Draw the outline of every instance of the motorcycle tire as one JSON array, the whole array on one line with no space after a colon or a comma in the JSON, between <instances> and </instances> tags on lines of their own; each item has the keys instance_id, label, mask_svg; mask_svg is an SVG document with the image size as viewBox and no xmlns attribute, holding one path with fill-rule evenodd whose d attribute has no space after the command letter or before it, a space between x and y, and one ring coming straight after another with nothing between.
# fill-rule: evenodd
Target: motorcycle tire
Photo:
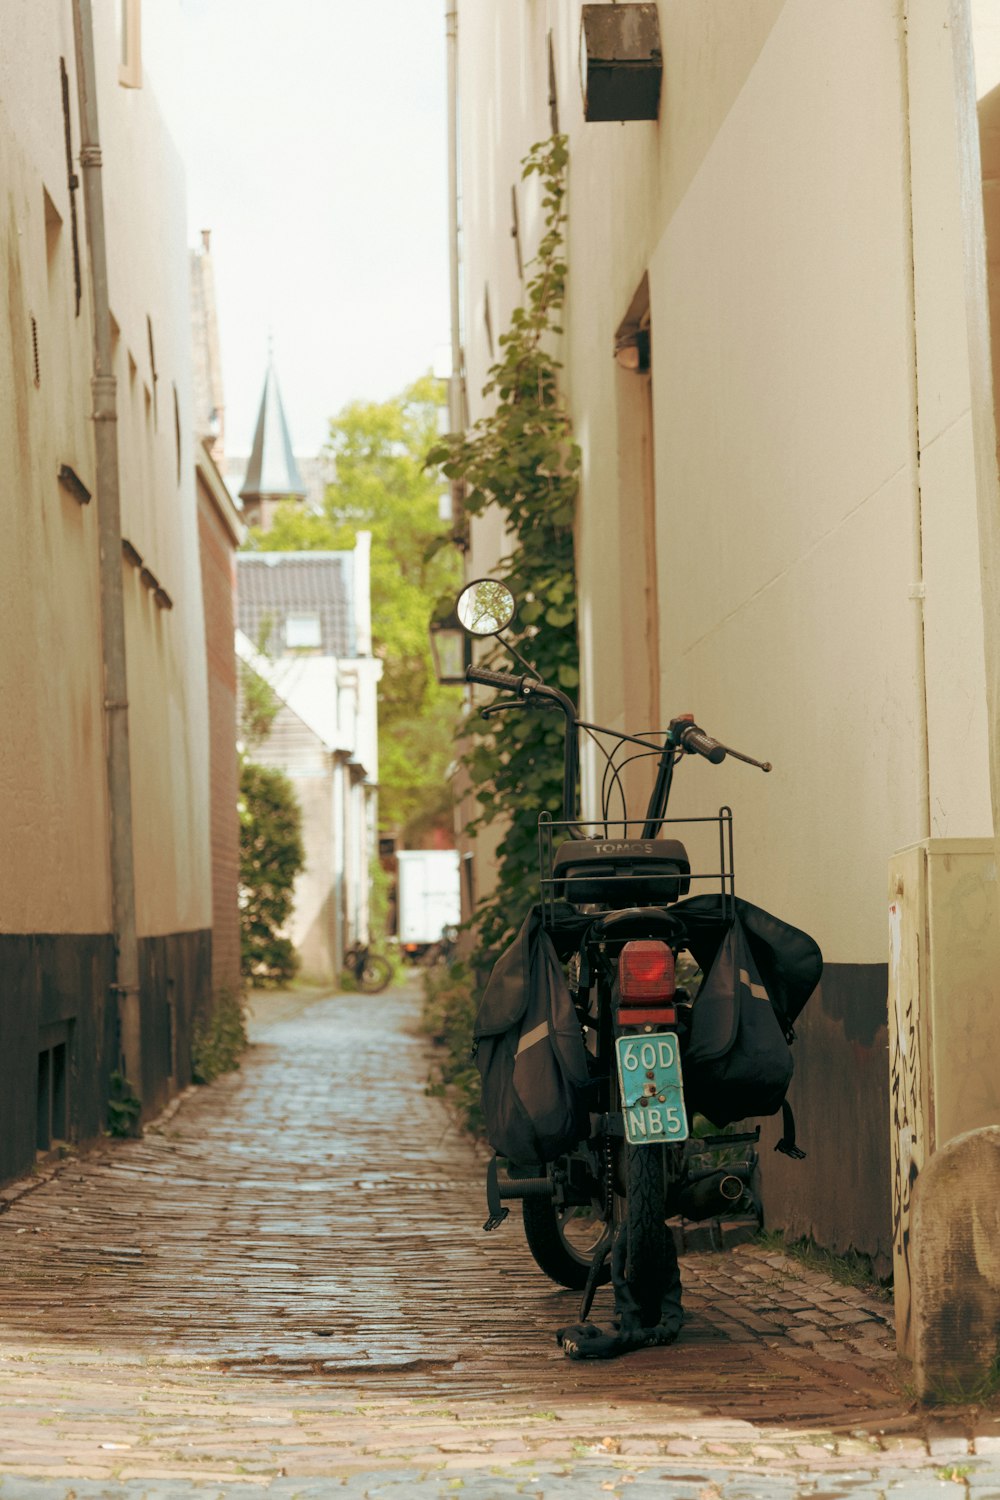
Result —
<instances>
[{"instance_id":1,"label":"motorcycle tire","mask_svg":"<svg viewBox=\"0 0 1000 1500\"><path fill-rule=\"evenodd\" d=\"M673 1256L668 1263L666 1212L666 1146L625 1146L626 1193L625 1216L627 1238L626 1281L638 1305L642 1326L654 1326L659 1322L662 1299L668 1284Z\"/></svg>"},{"instance_id":2,"label":"motorcycle tire","mask_svg":"<svg viewBox=\"0 0 1000 1500\"><path fill-rule=\"evenodd\" d=\"M553 1282L570 1290L582 1291L587 1284L595 1249L605 1230L605 1225L595 1214L589 1216L573 1209L558 1209L550 1198L540 1197L522 1200L522 1209L524 1230L529 1250L538 1268ZM602 1266L596 1285L605 1285L611 1278L610 1257Z\"/></svg>"},{"instance_id":3,"label":"motorcycle tire","mask_svg":"<svg viewBox=\"0 0 1000 1500\"><path fill-rule=\"evenodd\" d=\"M380 955L369 955L358 977L358 984L361 991L370 994L379 993L386 989L392 977L392 966L386 958Z\"/></svg>"}]
</instances>

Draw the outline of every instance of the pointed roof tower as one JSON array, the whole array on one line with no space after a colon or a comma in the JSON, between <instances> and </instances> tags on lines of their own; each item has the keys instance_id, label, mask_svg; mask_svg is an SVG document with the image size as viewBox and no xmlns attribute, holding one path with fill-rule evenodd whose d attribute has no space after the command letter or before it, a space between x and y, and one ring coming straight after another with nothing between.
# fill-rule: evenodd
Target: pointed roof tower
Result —
<instances>
[{"instance_id":1,"label":"pointed roof tower","mask_svg":"<svg viewBox=\"0 0 1000 1500\"><path fill-rule=\"evenodd\" d=\"M289 496L303 501L307 494L293 454L291 440L281 400L273 359L270 354L252 450L246 475L239 493L243 502L246 522L268 529L278 504Z\"/></svg>"}]
</instances>

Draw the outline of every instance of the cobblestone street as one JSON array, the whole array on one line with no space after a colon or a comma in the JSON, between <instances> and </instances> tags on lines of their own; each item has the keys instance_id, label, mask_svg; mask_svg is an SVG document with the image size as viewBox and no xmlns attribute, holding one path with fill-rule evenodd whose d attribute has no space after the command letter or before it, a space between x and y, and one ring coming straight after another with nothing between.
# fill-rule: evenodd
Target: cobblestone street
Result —
<instances>
[{"instance_id":1,"label":"cobblestone street","mask_svg":"<svg viewBox=\"0 0 1000 1500\"><path fill-rule=\"evenodd\" d=\"M574 1319L577 1295L557 1290L532 1266L516 1218L486 1237L481 1157L425 1090L427 1047L416 1031L418 988L411 984L384 996L280 996L255 1002L254 1044L240 1071L188 1095L140 1141L116 1143L0 1195L0 1499L209 1494L392 1496L625 1495L735 1500L774 1495L1000 1495L1000 1418L962 1408L920 1413L900 1386L889 1305L753 1246L683 1258L687 1323L679 1343L605 1363L570 1363L555 1346L554 1328Z\"/></svg>"}]
</instances>

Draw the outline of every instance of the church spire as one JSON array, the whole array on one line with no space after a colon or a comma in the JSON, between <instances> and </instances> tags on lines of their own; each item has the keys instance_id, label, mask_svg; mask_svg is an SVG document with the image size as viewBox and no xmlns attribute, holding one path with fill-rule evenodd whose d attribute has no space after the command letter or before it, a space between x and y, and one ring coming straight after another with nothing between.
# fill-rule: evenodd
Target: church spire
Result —
<instances>
[{"instance_id":1,"label":"church spire","mask_svg":"<svg viewBox=\"0 0 1000 1500\"><path fill-rule=\"evenodd\" d=\"M282 404L271 349L250 460L240 494L247 523L268 529L277 505L286 498L305 499L307 491L303 483L293 454L291 440Z\"/></svg>"}]
</instances>

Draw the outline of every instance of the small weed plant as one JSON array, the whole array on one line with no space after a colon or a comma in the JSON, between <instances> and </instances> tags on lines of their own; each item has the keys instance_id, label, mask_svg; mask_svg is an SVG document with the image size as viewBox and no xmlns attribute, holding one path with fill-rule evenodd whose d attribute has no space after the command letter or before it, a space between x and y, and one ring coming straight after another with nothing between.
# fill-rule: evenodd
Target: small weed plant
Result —
<instances>
[{"instance_id":1,"label":"small weed plant","mask_svg":"<svg viewBox=\"0 0 1000 1500\"><path fill-rule=\"evenodd\" d=\"M110 1091L107 1106L107 1135L118 1138L136 1137L141 1133L139 1124L142 1106L141 1100L136 1093L133 1086L121 1071L117 1070L112 1073L109 1081Z\"/></svg>"},{"instance_id":2,"label":"small weed plant","mask_svg":"<svg viewBox=\"0 0 1000 1500\"><path fill-rule=\"evenodd\" d=\"M992 1403L1000 1391L1000 1350L980 1379L942 1381L934 1386L928 1403L934 1405L962 1405L975 1406ZM952 1477L943 1475L938 1477Z\"/></svg>"},{"instance_id":3,"label":"small weed plant","mask_svg":"<svg viewBox=\"0 0 1000 1500\"><path fill-rule=\"evenodd\" d=\"M878 1278L870 1258L858 1252L839 1255L816 1244L807 1238L791 1241L778 1231L761 1231L757 1243L773 1252L785 1254L810 1268L821 1272L840 1284L853 1286L868 1293L874 1298L888 1302L892 1297L892 1286Z\"/></svg>"},{"instance_id":4,"label":"small weed plant","mask_svg":"<svg viewBox=\"0 0 1000 1500\"><path fill-rule=\"evenodd\" d=\"M467 964L459 962L425 971L422 1028L438 1049L428 1091L446 1100L453 1107L466 1128L476 1133L481 1130L480 1087L479 1073L471 1056L472 1033L476 1010L472 970Z\"/></svg>"},{"instance_id":5,"label":"small weed plant","mask_svg":"<svg viewBox=\"0 0 1000 1500\"><path fill-rule=\"evenodd\" d=\"M240 1056L248 1044L245 1015L241 997L225 989L219 992L207 1018L196 1021L192 1039L192 1081L198 1084L209 1084L223 1073L238 1069Z\"/></svg>"}]
</instances>

